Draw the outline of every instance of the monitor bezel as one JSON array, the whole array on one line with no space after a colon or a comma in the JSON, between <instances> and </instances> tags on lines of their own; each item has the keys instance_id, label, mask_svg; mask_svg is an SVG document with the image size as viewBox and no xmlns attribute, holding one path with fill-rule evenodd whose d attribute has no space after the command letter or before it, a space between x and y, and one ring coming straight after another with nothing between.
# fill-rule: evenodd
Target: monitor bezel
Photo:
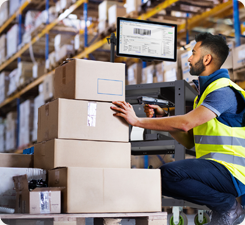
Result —
<instances>
[{"instance_id":1,"label":"monitor bezel","mask_svg":"<svg viewBox=\"0 0 245 225\"><path fill-rule=\"evenodd\" d=\"M142 59L144 61L169 61L176 62L177 60L177 25L175 24L165 23L159 22L134 19L121 17L118 17L117 20L117 30L116 32L117 36L117 40L116 55L119 57L123 57L138 58ZM142 56L130 54L119 53L119 44L120 38L119 40L120 25L120 21L123 21L121 20L128 21L139 22L153 24L162 25L171 26L175 27L174 44L174 57L173 59L167 58L156 57L146 56Z\"/></svg>"}]
</instances>

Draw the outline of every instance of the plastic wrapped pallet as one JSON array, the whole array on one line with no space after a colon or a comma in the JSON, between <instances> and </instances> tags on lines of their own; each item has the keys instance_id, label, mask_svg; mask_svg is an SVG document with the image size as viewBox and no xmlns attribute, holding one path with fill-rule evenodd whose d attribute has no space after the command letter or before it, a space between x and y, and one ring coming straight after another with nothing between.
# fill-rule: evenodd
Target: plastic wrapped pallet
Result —
<instances>
[{"instance_id":1,"label":"plastic wrapped pallet","mask_svg":"<svg viewBox=\"0 0 245 225\"><path fill-rule=\"evenodd\" d=\"M10 2L6 1L2 3L0 10L0 26L2 26L8 18L9 16L9 3Z\"/></svg>"},{"instance_id":2,"label":"plastic wrapped pallet","mask_svg":"<svg viewBox=\"0 0 245 225\"><path fill-rule=\"evenodd\" d=\"M66 34L59 34L55 36L54 43L55 51L59 51L61 48L63 46L67 44L69 44L72 42L70 41L74 39L74 35Z\"/></svg>"},{"instance_id":3,"label":"plastic wrapped pallet","mask_svg":"<svg viewBox=\"0 0 245 225\"><path fill-rule=\"evenodd\" d=\"M6 99L8 90L9 83L9 79L8 78L9 72L4 72L0 73L0 103L4 101Z\"/></svg>"},{"instance_id":4,"label":"plastic wrapped pallet","mask_svg":"<svg viewBox=\"0 0 245 225\"><path fill-rule=\"evenodd\" d=\"M5 143L4 138L5 140L5 134L4 136L5 132L5 123L4 125L3 121L0 121L0 152L4 152L5 150Z\"/></svg>"},{"instance_id":5,"label":"plastic wrapped pallet","mask_svg":"<svg viewBox=\"0 0 245 225\"><path fill-rule=\"evenodd\" d=\"M117 17L122 17L126 15L126 10L123 6L119 5L114 5L110 7L108 11L108 18L109 26L115 25L116 27L117 23Z\"/></svg>"},{"instance_id":6,"label":"plastic wrapped pallet","mask_svg":"<svg viewBox=\"0 0 245 225\"><path fill-rule=\"evenodd\" d=\"M5 147L6 151L8 151L15 150L16 148L16 123L17 113L15 112L11 112L7 114L6 120L6 124L5 143Z\"/></svg>"},{"instance_id":7,"label":"plastic wrapped pallet","mask_svg":"<svg viewBox=\"0 0 245 225\"><path fill-rule=\"evenodd\" d=\"M18 86L19 81L19 77L18 68L14 70L9 74L9 85L7 94L8 96L15 92Z\"/></svg>"},{"instance_id":8,"label":"plastic wrapped pallet","mask_svg":"<svg viewBox=\"0 0 245 225\"><path fill-rule=\"evenodd\" d=\"M29 62L19 62L18 65L18 70L19 82L18 86L25 84L29 79L33 77L33 73L32 69L33 67L33 63Z\"/></svg>"},{"instance_id":9,"label":"plastic wrapped pallet","mask_svg":"<svg viewBox=\"0 0 245 225\"><path fill-rule=\"evenodd\" d=\"M29 100L26 101L20 104L20 115L19 128L20 126L19 135L19 146L17 147L25 147L30 143L31 137L30 139L33 122L33 101Z\"/></svg>"},{"instance_id":10,"label":"plastic wrapped pallet","mask_svg":"<svg viewBox=\"0 0 245 225\"><path fill-rule=\"evenodd\" d=\"M25 31L27 32L31 32L35 29L36 25L35 27L35 22L37 18L41 12L39 11L30 10L26 13L25 22Z\"/></svg>"},{"instance_id":11,"label":"plastic wrapped pallet","mask_svg":"<svg viewBox=\"0 0 245 225\"><path fill-rule=\"evenodd\" d=\"M139 12L140 10L140 9L142 2L141 0L127 0L126 3L126 12L128 13L135 12Z\"/></svg>"},{"instance_id":12,"label":"plastic wrapped pallet","mask_svg":"<svg viewBox=\"0 0 245 225\"><path fill-rule=\"evenodd\" d=\"M18 26L17 24L13 26L12 26L10 30L7 33L7 55L8 59L10 57L17 52L18 40Z\"/></svg>"},{"instance_id":13,"label":"plastic wrapped pallet","mask_svg":"<svg viewBox=\"0 0 245 225\"><path fill-rule=\"evenodd\" d=\"M103 2L99 4L99 21L104 21L108 20L108 11L110 7L116 4L118 4L114 1L108 1L107 0L103 1Z\"/></svg>"},{"instance_id":14,"label":"plastic wrapped pallet","mask_svg":"<svg viewBox=\"0 0 245 225\"><path fill-rule=\"evenodd\" d=\"M46 24L47 20L48 19L50 23L54 21L57 17L57 15L55 7L50 7L48 12L48 14L46 10L44 10L38 14L38 15L35 20L35 28L39 27L42 24Z\"/></svg>"},{"instance_id":15,"label":"plastic wrapped pallet","mask_svg":"<svg viewBox=\"0 0 245 225\"><path fill-rule=\"evenodd\" d=\"M21 2L16 0L9 0L9 15L11 16L17 11L20 6Z\"/></svg>"},{"instance_id":16,"label":"plastic wrapped pallet","mask_svg":"<svg viewBox=\"0 0 245 225\"><path fill-rule=\"evenodd\" d=\"M33 143L35 141L37 141L37 137L38 123L38 108L45 104L45 103L44 99L43 94L41 94L37 96L34 100L34 108L33 112L34 110L33 117L33 124L32 139Z\"/></svg>"}]
</instances>

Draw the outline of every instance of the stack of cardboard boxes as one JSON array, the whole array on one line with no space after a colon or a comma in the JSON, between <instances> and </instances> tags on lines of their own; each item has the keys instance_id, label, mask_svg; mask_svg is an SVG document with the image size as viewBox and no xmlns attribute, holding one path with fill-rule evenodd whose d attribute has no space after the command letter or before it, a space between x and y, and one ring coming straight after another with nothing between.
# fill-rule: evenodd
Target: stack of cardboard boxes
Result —
<instances>
[{"instance_id":1,"label":"stack of cardboard boxes","mask_svg":"<svg viewBox=\"0 0 245 225\"><path fill-rule=\"evenodd\" d=\"M49 170L49 187L66 187L62 192L62 212L67 213L134 212L152 212L161 211L161 193L160 170L131 169L131 150L129 140L129 131L128 126L123 119L113 116L114 112L111 109L112 101L125 101L125 64L83 60L75 59L61 66L56 69L54 79L54 94L55 100L39 108L38 121L38 142L35 146L34 161L34 167Z\"/></svg>"},{"instance_id":2,"label":"stack of cardboard boxes","mask_svg":"<svg viewBox=\"0 0 245 225\"><path fill-rule=\"evenodd\" d=\"M6 57L7 45L6 36L7 35L3 34L2 35L0 38L0 66L4 61L5 63Z\"/></svg>"}]
</instances>

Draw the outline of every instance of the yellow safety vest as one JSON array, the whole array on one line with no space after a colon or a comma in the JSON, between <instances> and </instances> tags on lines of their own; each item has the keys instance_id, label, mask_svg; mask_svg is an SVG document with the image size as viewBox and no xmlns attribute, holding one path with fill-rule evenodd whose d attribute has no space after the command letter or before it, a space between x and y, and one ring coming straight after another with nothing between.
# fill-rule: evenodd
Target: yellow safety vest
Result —
<instances>
[{"instance_id":1,"label":"yellow safety vest","mask_svg":"<svg viewBox=\"0 0 245 225\"><path fill-rule=\"evenodd\" d=\"M235 177L245 185L245 127L230 127L218 121L217 118L215 118L197 127L193 128L194 138L195 142L196 158L202 158L218 162L226 167L231 173ZM196 98L194 102L194 109L201 105L204 100L208 94L218 89L229 86L234 88L240 92L245 99L245 91L229 79L227 78L220 78L210 84L205 90L197 104L198 96Z\"/></svg>"}]
</instances>

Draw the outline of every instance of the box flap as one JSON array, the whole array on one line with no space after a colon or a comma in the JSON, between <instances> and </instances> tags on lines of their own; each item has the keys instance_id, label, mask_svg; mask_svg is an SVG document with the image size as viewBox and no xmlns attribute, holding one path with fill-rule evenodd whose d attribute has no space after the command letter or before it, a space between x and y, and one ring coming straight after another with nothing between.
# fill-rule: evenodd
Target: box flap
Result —
<instances>
[{"instance_id":1,"label":"box flap","mask_svg":"<svg viewBox=\"0 0 245 225\"><path fill-rule=\"evenodd\" d=\"M27 175L22 175L20 176L14 176L13 179L15 188L17 192L28 191L29 191L28 184Z\"/></svg>"},{"instance_id":2,"label":"box flap","mask_svg":"<svg viewBox=\"0 0 245 225\"><path fill-rule=\"evenodd\" d=\"M40 188L36 188L30 192L43 192L56 191L60 191L66 188L64 187L38 187Z\"/></svg>"}]
</instances>

